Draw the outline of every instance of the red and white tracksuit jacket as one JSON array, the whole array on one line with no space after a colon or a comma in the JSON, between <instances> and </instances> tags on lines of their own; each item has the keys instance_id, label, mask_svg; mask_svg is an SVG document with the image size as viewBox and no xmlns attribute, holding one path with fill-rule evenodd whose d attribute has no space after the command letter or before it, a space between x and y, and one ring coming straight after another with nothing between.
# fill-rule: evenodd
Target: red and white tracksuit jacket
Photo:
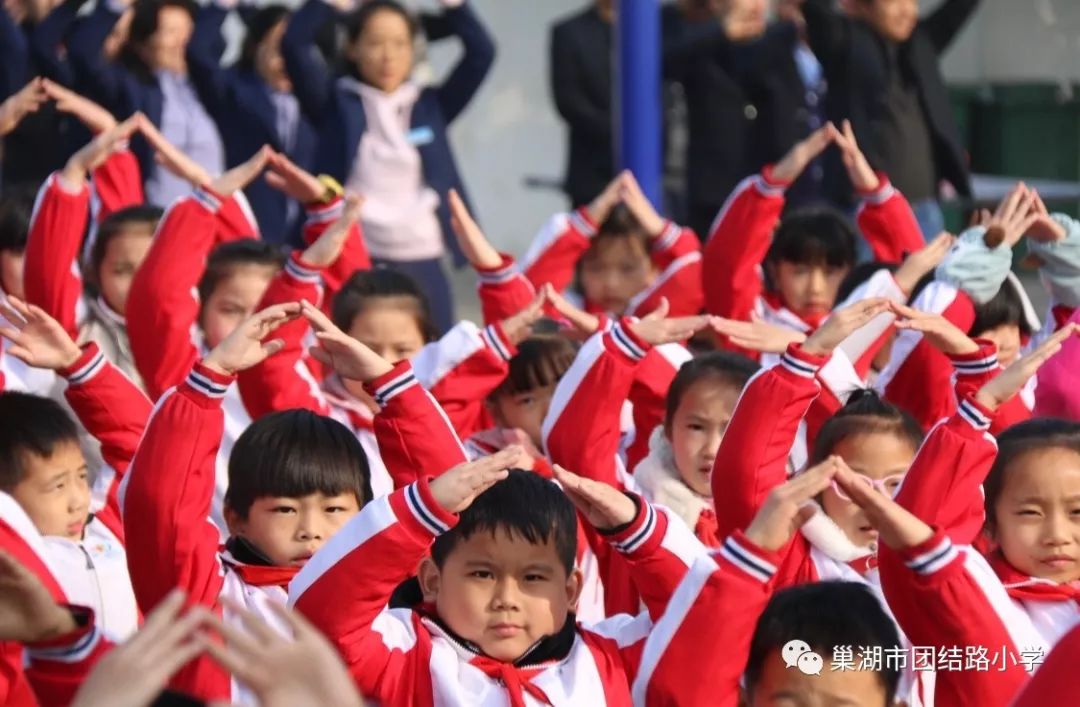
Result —
<instances>
[{"instance_id":1,"label":"red and white tracksuit jacket","mask_svg":"<svg viewBox=\"0 0 1080 707\"><path fill-rule=\"evenodd\" d=\"M702 258L700 242L692 230L667 222L662 232L653 236L651 243L651 258L658 275L651 285L631 299L625 312L610 313L617 315L639 316L654 310L663 296L668 298L671 317L700 314L704 300L702 289ZM541 228L522 260L521 267L526 278L536 289L549 282L560 292L571 286L577 263L587 250L599 227L583 207L573 212L556 214ZM603 313L596 303L585 302L583 309L593 313Z\"/></svg>"},{"instance_id":2,"label":"red and white tracksuit jacket","mask_svg":"<svg viewBox=\"0 0 1080 707\"><path fill-rule=\"evenodd\" d=\"M0 703L8 707L46 707L69 704L96 662L113 644L99 630L92 608L73 606L57 578L66 571L58 564L31 520L11 496L0 492L0 547L37 576L57 603L67 605L72 610L79 628L74 632L40 644L26 645L10 641L0 643Z\"/></svg>"},{"instance_id":3,"label":"red and white tracksuit jacket","mask_svg":"<svg viewBox=\"0 0 1080 707\"><path fill-rule=\"evenodd\" d=\"M134 359L150 399L157 401L168 389L181 383L205 348L198 326L199 306L197 287L210 252L220 243L248 237L257 231L234 196L226 199L201 187L190 196L179 199L170 206L161 220L151 248L133 279L126 307L129 338ZM227 462L235 441L251 421L238 392L232 386L224 399L225 433L221 440L218 459L218 478L212 512L223 539L227 532L222 510L227 481Z\"/></svg>"},{"instance_id":4,"label":"red and white tracksuit jacket","mask_svg":"<svg viewBox=\"0 0 1080 707\"><path fill-rule=\"evenodd\" d=\"M318 552L290 585L290 601L330 638L341 653L362 693L384 705L393 705L632 705L630 689L640 667L658 659L644 649L655 619L659 619L687 568L703 550L687 529L641 500L639 513L628 528L607 538L632 568L648 610L637 616L620 615L592 626L579 625L567 655L535 666L519 667L488 658L460 644L428 614L408 609L386 609L386 604L394 588L413 573L437 536L453 529L458 517L441 509L431 494L426 478L419 481L369 505Z\"/></svg>"},{"instance_id":5,"label":"red and white tracksuit jacket","mask_svg":"<svg viewBox=\"0 0 1080 707\"><path fill-rule=\"evenodd\" d=\"M7 353L8 348L13 344L6 338L0 336L0 391L23 392L53 399L58 398L62 383L52 370L35 368L28 366L19 359ZM0 301L7 303L7 294L0 289ZM0 314L0 325L9 325L6 319Z\"/></svg>"},{"instance_id":6,"label":"red and white tracksuit jacket","mask_svg":"<svg viewBox=\"0 0 1080 707\"><path fill-rule=\"evenodd\" d=\"M1080 657L1080 626L1070 631L1056 646L1036 673L1012 703L1012 707L1038 707L1059 703L1065 695L1075 695L1080 688L1080 675L1075 668Z\"/></svg>"}]
</instances>

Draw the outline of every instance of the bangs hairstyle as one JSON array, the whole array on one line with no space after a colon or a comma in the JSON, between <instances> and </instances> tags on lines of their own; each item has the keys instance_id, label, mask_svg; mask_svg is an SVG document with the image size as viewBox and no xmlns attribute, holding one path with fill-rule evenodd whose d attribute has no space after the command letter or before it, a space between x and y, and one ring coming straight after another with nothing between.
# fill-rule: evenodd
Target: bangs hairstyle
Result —
<instances>
[{"instance_id":1,"label":"bangs hairstyle","mask_svg":"<svg viewBox=\"0 0 1080 707\"><path fill-rule=\"evenodd\" d=\"M881 647L883 651L900 647L900 638L893 622L885 613L879 602L865 585L851 582L820 581L781 590L772 597L758 621L751 643L750 654L745 673L748 693L752 695L762 676L766 659L774 651L779 653L787 642L796 639L806 642L812 649L828 661L835 646ZM876 671L885 689L885 705L893 705L901 674L895 665L889 666L887 660L885 669Z\"/></svg>"},{"instance_id":2,"label":"bangs hairstyle","mask_svg":"<svg viewBox=\"0 0 1080 707\"><path fill-rule=\"evenodd\" d=\"M430 343L438 338L426 297L413 279L407 275L384 267L378 267L371 270L356 272L345 282L333 301L331 314L334 324L347 333L351 329L354 319L369 308L375 306L392 306L405 309L413 315L424 340Z\"/></svg>"},{"instance_id":3,"label":"bangs hairstyle","mask_svg":"<svg viewBox=\"0 0 1080 707\"><path fill-rule=\"evenodd\" d=\"M797 210L782 220L774 235L766 260L772 263L783 261L808 265L825 265L833 267L852 267L856 260L856 232L850 221L837 211L827 208L815 207Z\"/></svg>"},{"instance_id":4,"label":"bangs hairstyle","mask_svg":"<svg viewBox=\"0 0 1080 707\"><path fill-rule=\"evenodd\" d=\"M696 383L707 380L718 386L726 386L741 392L750 379L760 370L759 364L742 355L725 351L715 351L701 355L683 363L670 385L666 398L665 431L670 432L670 425L687 391Z\"/></svg>"},{"instance_id":5,"label":"bangs hairstyle","mask_svg":"<svg viewBox=\"0 0 1080 707\"><path fill-rule=\"evenodd\" d=\"M273 4L260 8L249 17L246 22L247 31L242 44L240 56L236 65L240 69L251 72L255 71L256 55L260 46L266 37L282 20L286 20L292 13L285 5Z\"/></svg>"},{"instance_id":6,"label":"bangs hairstyle","mask_svg":"<svg viewBox=\"0 0 1080 707\"><path fill-rule=\"evenodd\" d=\"M976 336L997 327L1007 325L1016 325L1023 336L1029 336L1033 333L1025 315L1023 303L1020 294L1009 280L1003 283L996 295L983 305L975 304L975 319L968 332L969 336Z\"/></svg>"},{"instance_id":7,"label":"bangs hairstyle","mask_svg":"<svg viewBox=\"0 0 1080 707\"><path fill-rule=\"evenodd\" d=\"M397 14L406 22L411 40L415 40L419 31L418 22L404 5L394 0L367 0L361 6L346 19L345 24L347 41L351 44L358 39L373 16L378 12L387 11Z\"/></svg>"},{"instance_id":8,"label":"bangs hairstyle","mask_svg":"<svg viewBox=\"0 0 1080 707\"><path fill-rule=\"evenodd\" d=\"M511 469L507 478L496 483L478 496L468 508L461 513L456 526L436 539L431 549L431 558L440 569L457 544L481 532L495 533L502 531L535 545L551 541L566 573L572 572L576 557L577 543L577 521L574 506L557 485L530 471Z\"/></svg>"},{"instance_id":9,"label":"bangs hairstyle","mask_svg":"<svg viewBox=\"0 0 1080 707\"><path fill-rule=\"evenodd\" d=\"M186 12L194 23L198 6L194 0L136 0L132 6L133 12L127 40L120 54L121 62L141 80L145 82L153 81L153 71L139 55L139 49L146 44L158 29L160 10L167 8L178 8Z\"/></svg>"},{"instance_id":10,"label":"bangs hairstyle","mask_svg":"<svg viewBox=\"0 0 1080 707\"><path fill-rule=\"evenodd\" d=\"M294 409L269 414L254 422L237 439L228 462L228 488L225 498L225 506L245 518L257 498L270 497L300 498L315 493L331 496L353 492L360 507L372 500L368 460L356 436L340 422L306 410Z\"/></svg>"},{"instance_id":11,"label":"bangs hairstyle","mask_svg":"<svg viewBox=\"0 0 1080 707\"><path fill-rule=\"evenodd\" d=\"M997 456L983 484L985 511L985 526L992 531L996 526L995 507L1005 484L1005 478L1012 464L1020 457L1036 451L1054 449L1064 449L1080 454L1080 423L1058 418L1033 418L1011 426L997 437Z\"/></svg>"},{"instance_id":12,"label":"bangs hairstyle","mask_svg":"<svg viewBox=\"0 0 1080 707\"><path fill-rule=\"evenodd\" d=\"M594 254L598 248L617 239L628 239L639 244L643 252L647 257L649 250L648 243L649 235L626 205L621 203L614 206L606 219L598 226L597 231L591 240L590 246L580 260L584 260Z\"/></svg>"},{"instance_id":13,"label":"bangs hairstyle","mask_svg":"<svg viewBox=\"0 0 1080 707\"><path fill-rule=\"evenodd\" d=\"M78 445L78 430L74 421L57 402L48 398L17 392L2 392L0 396L0 490L10 492L26 475L25 455L29 453L46 458L51 457L58 447L68 444Z\"/></svg>"},{"instance_id":14,"label":"bangs hairstyle","mask_svg":"<svg viewBox=\"0 0 1080 707\"><path fill-rule=\"evenodd\" d=\"M112 213L101 223L95 240L91 249L89 274L93 280L97 280L99 270L106 254L109 242L133 227L145 227L149 229L151 237L163 214L163 209L155 206L145 205L138 205L125 208Z\"/></svg>"},{"instance_id":15,"label":"bangs hairstyle","mask_svg":"<svg viewBox=\"0 0 1080 707\"><path fill-rule=\"evenodd\" d=\"M221 282L231 276L238 267L249 265L263 266L269 269L279 270L284 266L285 256L271 244L251 237L224 243L216 247L209 256L206 267L198 283L198 291L201 302L205 304Z\"/></svg>"},{"instance_id":16,"label":"bangs hairstyle","mask_svg":"<svg viewBox=\"0 0 1080 707\"><path fill-rule=\"evenodd\" d=\"M578 352L574 344L564 337L556 335L534 335L519 344L517 354L510 360L508 374L502 383L491 393L490 398L494 399L502 396L518 394L557 384L572 364Z\"/></svg>"},{"instance_id":17,"label":"bangs hairstyle","mask_svg":"<svg viewBox=\"0 0 1080 707\"><path fill-rule=\"evenodd\" d=\"M28 240L29 228L38 189L32 185L22 184L6 188L0 200L0 250L9 251L20 253L24 251Z\"/></svg>"},{"instance_id":18,"label":"bangs hairstyle","mask_svg":"<svg viewBox=\"0 0 1080 707\"><path fill-rule=\"evenodd\" d=\"M891 434L910 443L914 451L918 450L924 437L923 431L916 420L907 412L885 401L874 390L862 389L854 392L846 404L823 424L815 439L808 466L813 466L825 460L844 439L861 434Z\"/></svg>"}]
</instances>

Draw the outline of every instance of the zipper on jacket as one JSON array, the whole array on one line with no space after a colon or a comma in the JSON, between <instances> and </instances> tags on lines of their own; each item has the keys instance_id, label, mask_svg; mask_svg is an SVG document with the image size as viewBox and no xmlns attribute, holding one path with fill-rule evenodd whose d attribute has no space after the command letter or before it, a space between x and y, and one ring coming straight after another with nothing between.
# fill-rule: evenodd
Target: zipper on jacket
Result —
<instances>
[{"instance_id":1,"label":"zipper on jacket","mask_svg":"<svg viewBox=\"0 0 1080 707\"><path fill-rule=\"evenodd\" d=\"M94 563L91 555L81 542L77 545L83 553L86 559L86 569L92 574L95 587L97 591L97 605L95 608L95 621L103 633L106 629L106 613L104 603L104 593L103 595L99 574Z\"/></svg>"}]
</instances>

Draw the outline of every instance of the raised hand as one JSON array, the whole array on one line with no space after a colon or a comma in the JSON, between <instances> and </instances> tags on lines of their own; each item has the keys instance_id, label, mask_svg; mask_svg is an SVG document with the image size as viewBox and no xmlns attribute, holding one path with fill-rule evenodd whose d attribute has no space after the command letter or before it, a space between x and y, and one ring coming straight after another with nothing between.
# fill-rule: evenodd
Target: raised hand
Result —
<instances>
[{"instance_id":1,"label":"raised hand","mask_svg":"<svg viewBox=\"0 0 1080 707\"><path fill-rule=\"evenodd\" d=\"M232 375L257 365L270 356L282 350L284 343L280 338L263 342L266 337L283 324L298 317L301 311L301 302L291 302L272 306L257 312L238 326L235 330L213 349L203 361L203 365L219 373Z\"/></svg>"},{"instance_id":2,"label":"raised hand","mask_svg":"<svg viewBox=\"0 0 1080 707\"><path fill-rule=\"evenodd\" d=\"M112 649L94 668L79 690L71 707L143 707L150 704L164 689L174 674L204 650L205 642L199 636L199 628L210 621L212 615L206 607L196 606L181 616L185 601L183 592L174 589L147 617L143 627L125 643Z\"/></svg>"},{"instance_id":3,"label":"raised hand","mask_svg":"<svg viewBox=\"0 0 1080 707\"><path fill-rule=\"evenodd\" d=\"M610 214L612 209L620 202L620 192L628 171L623 171L614 177L600 194L585 208L593 222L597 224L603 223Z\"/></svg>"},{"instance_id":4,"label":"raised hand","mask_svg":"<svg viewBox=\"0 0 1080 707\"><path fill-rule=\"evenodd\" d=\"M544 306L547 301L546 295L542 290L524 309L501 321L502 331L512 344L516 345L525 339L531 334L533 325L542 318L544 311Z\"/></svg>"},{"instance_id":5,"label":"raised hand","mask_svg":"<svg viewBox=\"0 0 1080 707\"><path fill-rule=\"evenodd\" d=\"M642 190L632 172L625 171L618 192L619 197L647 234L654 237L659 236L664 229L666 222L657 212L652 204Z\"/></svg>"},{"instance_id":6,"label":"raised hand","mask_svg":"<svg viewBox=\"0 0 1080 707\"><path fill-rule=\"evenodd\" d=\"M889 307L889 300L882 298L869 298L832 313L829 317L802 345L803 351L812 355L829 356L846 338L880 314L887 311Z\"/></svg>"},{"instance_id":7,"label":"raised hand","mask_svg":"<svg viewBox=\"0 0 1080 707\"><path fill-rule=\"evenodd\" d=\"M142 113L137 113L126 120L101 133L72 156L65 165L61 174L64 181L71 186L81 187L85 183L87 174L102 164L113 154L123 148L127 141L135 131L141 129L143 125L148 123Z\"/></svg>"},{"instance_id":8,"label":"raised hand","mask_svg":"<svg viewBox=\"0 0 1080 707\"><path fill-rule=\"evenodd\" d=\"M870 485L858 480L853 471L841 462L842 466L834 475L834 480L847 497L863 510L873 527L878 531L880 541L893 550L904 550L924 543L933 536L932 528L898 504L890 497L880 492Z\"/></svg>"},{"instance_id":9,"label":"raised hand","mask_svg":"<svg viewBox=\"0 0 1080 707\"><path fill-rule=\"evenodd\" d=\"M807 336L790 328L767 323L755 315L752 315L753 319L748 322L716 317L710 317L710 326L718 334L725 337L733 345L740 348L765 353L783 353L791 343L804 343Z\"/></svg>"},{"instance_id":10,"label":"raised hand","mask_svg":"<svg viewBox=\"0 0 1080 707\"><path fill-rule=\"evenodd\" d=\"M37 111L49 98L44 88L43 79L39 78L34 78L20 90L10 96L0 104L0 137L13 131L26 116Z\"/></svg>"},{"instance_id":11,"label":"raised hand","mask_svg":"<svg viewBox=\"0 0 1080 707\"><path fill-rule=\"evenodd\" d=\"M748 539L760 548L770 551L778 551L790 541L797 530L817 512L817 506L809 502L816 496L828 488L843 463L839 457L831 456L819 464L795 476L772 490L744 533Z\"/></svg>"},{"instance_id":12,"label":"raised hand","mask_svg":"<svg viewBox=\"0 0 1080 707\"><path fill-rule=\"evenodd\" d=\"M329 366L343 378L364 382L369 382L387 373L394 368L391 364L362 343L339 329L325 314L312 304L306 301L301 303L301 314L310 322L319 345L308 348L311 356L325 365Z\"/></svg>"},{"instance_id":13,"label":"raised hand","mask_svg":"<svg viewBox=\"0 0 1080 707\"><path fill-rule=\"evenodd\" d=\"M821 127L801 142L795 144L783 158L772 168L772 175L774 179L781 182L790 183L798 179L808 164L821 154L829 144L836 140L839 134L832 122L828 122L825 126Z\"/></svg>"},{"instance_id":14,"label":"raised hand","mask_svg":"<svg viewBox=\"0 0 1080 707\"><path fill-rule=\"evenodd\" d=\"M29 643L49 640L72 632L78 627L71 612L56 603L51 594L38 577L5 551L0 550L0 640Z\"/></svg>"},{"instance_id":15,"label":"raised hand","mask_svg":"<svg viewBox=\"0 0 1080 707\"><path fill-rule=\"evenodd\" d=\"M82 351L60 324L42 309L34 305L29 305L9 294L6 305L0 301L0 313L12 326L0 326L0 335L12 342L7 352L32 367L54 370L68 368L76 362Z\"/></svg>"},{"instance_id":16,"label":"raised hand","mask_svg":"<svg viewBox=\"0 0 1080 707\"><path fill-rule=\"evenodd\" d=\"M1003 243L1011 248L1016 245L1023 236L1038 220L1038 216L1031 213L1035 197L1023 182L1019 182L1002 200L988 222L983 242L991 249L996 248Z\"/></svg>"},{"instance_id":17,"label":"raised hand","mask_svg":"<svg viewBox=\"0 0 1080 707\"><path fill-rule=\"evenodd\" d=\"M936 268L944 259L956 241L956 237L947 232L942 232L923 248L908 255L893 276L897 283L905 293L912 293L921 279Z\"/></svg>"},{"instance_id":18,"label":"raised hand","mask_svg":"<svg viewBox=\"0 0 1080 707\"><path fill-rule=\"evenodd\" d=\"M145 120L140 126L140 131L153 150L156 163L179 178L185 180L195 188L206 186L210 184L213 176L164 137L164 136L152 122Z\"/></svg>"},{"instance_id":19,"label":"raised hand","mask_svg":"<svg viewBox=\"0 0 1080 707\"><path fill-rule=\"evenodd\" d=\"M499 267L502 262L502 258L498 251L492 246L468 210L464 202L456 190L451 189L448 198L448 204L451 216L451 225L461 249L472 266L477 269L490 269Z\"/></svg>"},{"instance_id":20,"label":"raised hand","mask_svg":"<svg viewBox=\"0 0 1080 707\"><path fill-rule=\"evenodd\" d=\"M1032 188L1031 192L1032 200L1029 215L1034 216L1035 220L1027 231L1026 235L1034 240L1042 242L1055 242L1063 240L1067 237L1066 227L1052 218L1038 192Z\"/></svg>"},{"instance_id":21,"label":"raised hand","mask_svg":"<svg viewBox=\"0 0 1080 707\"><path fill-rule=\"evenodd\" d=\"M838 132L834 135L834 139L841 152L842 158L850 180L857 191L870 192L877 190L880 185L880 180L859 147L850 121L845 119L842 125L842 132Z\"/></svg>"},{"instance_id":22,"label":"raised hand","mask_svg":"<svg viewBox=\"0 0 1080 707\"><path fill-rule=\"evenodd\" d=\"M325 186L313 175L299 167L286 156L280 153L275 153L270 158L268 162L269 171L265 176L266 181L274 188L289 196L302 204L308 204L321 200L326 190Z\"/></svg>"},{"instance_id":23,"label":"raised hand","mask_svg":"<svg viewBox=\"0 0 1080 707\"><path fill-rule=\"evenodd\" d=\"M243 629L225 622L215 615L209 621L209 626L225 640L225 645L209 640L202 641L203 648L218 664L251 690L263 707L291 707L295 705L340 705L344 707L358 707L363 704L354 683L340 657L324 636L299 614L275 602L268 604L280 622L291 631L291 637L284 636L269 626L266 621L226 597L221 601L232 615L240 618Z\"/></svg>"},{"instance_id":24,"label":"raised hand","mask_svg":"<svg viewBox=\"0 0 1080 707\"><path fill-rule=\"evenodd\" d=\"M896 329L917 331L923 334L924 338L935 348L949 356L965 355L977 352L980 346L965 333L941 315L922 311L891 301L888 308L899 317L895 323Z\"/></svg>"},{"instance_id":25,"label":"raised hand","mask_svg":"<svg viewBox=\"0 0 1080 707\"><path fill-rule=\"evenodd\" d=\"M48 97L55 101L57 110L72 115L85 125L90 132L95 135L105 132L117 124L116 118L107 110L95 102L48 79L43 79L42 84L44 90Z\"/></svg>"},{"instance_id":26,"label":"raised hand","mask_svg":"<svg viewBox=\"0 0 1080 707\"><path fill-rule=\"evenodd\" d=\"M244 188L260 175L266 167L273 153L272 149L265 144L253 156L243 163L229 170L211 182L210 187L217 194L227 197Z\"/></svg>"},{"instance_id":27,"label":"raised hand","mask_svg":"<svg viewBox=\"0 0 1080 707\"><path fill-rule=\"evenodd\" d=\"M557 465L553 465L554 477L560 484L566 494L590 524L596 529L610 529L632 522L637 514L637 508L634 502L622 492L608 484L579 476Z\"/></svg>"},{"instance_id":28,"label":"raised hand","mask_svg":"<svg viewBox=\"0 0 1080 707\"><path fill-rule=\"evenodd\" d=\"M596 332L600 325L600 319L596 316L588 313L577 307L568 300L549 283L545 283L541 288L541 292L552 307L557 312L572 325L581 338L587 338Z\"/></svg>"},{"instance_id":29,"label":"raised hand","mask_svg":"<svg viewBox=\"0 0 1080 707\"><path fill-rule=\"evenodd\" d=\"M363 205L363 199L356 195L350 194L345 197L344 209L342 215L324 231L322 235L303 252L302 258L305 263L321 268L329 267L338 259L347 241L352 228L358 219Z\"/></svg>"},{"instance_id":30,"label":"raised hand","mask_svg":"<svg viewBox=\"0 0 1080 707\"><path fill-rule=\"evenodd\" d=\"M1080 324L1073 322L1065 325L1028 354L1015 361L994 378L983 385L976 395L976 401L987 408L994 410L1020 392L1027 383L1050 358L1059 352L1063 344L1067 339L1080 333Z\"/></svg>"},{"instance_id":31,"label":"raised hand","mask_svg":"<svg viewBox=\"0 0 1080 707\"><path fill-rule=\"evenodd\" d=\"M462 463L448 470L433 480L430 485L431 494L443 509L451 513L459 513L469 507L475 498L496 483L508 476L508 469L515 467L522 453L522 448L515 446L511 446L492 455L472 461Z\"/></svg>"},{"instance_id":32,"label":"raised hand","mask_svg":"<svg viewBox=\"0 0 1080 707\"><path fill-rule=\"evenodd\" d=\"M707 315L700 315L672 318L668 318L669 305L666 298L661 298L660 303L656 309L638 321L631 324L630 328L636 336L653 346L687 340L710 324L711 317Z\"/></svg>"}]
</instances>

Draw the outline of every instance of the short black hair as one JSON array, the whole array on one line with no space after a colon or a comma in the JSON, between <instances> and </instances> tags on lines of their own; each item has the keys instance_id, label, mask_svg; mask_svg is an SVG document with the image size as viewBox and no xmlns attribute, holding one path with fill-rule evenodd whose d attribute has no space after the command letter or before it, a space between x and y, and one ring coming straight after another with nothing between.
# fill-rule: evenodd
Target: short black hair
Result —
<instances>
[{"instance_id":1,"label":"short black hair","mask_svg":"<svg viewBox=\"0 0 1080 707\"><path fill-rule=\"evenodd\" d=\"M89 274L95 279L106 254L109 242L133 226L145 226L153 232L156 228L163 214L163 208L151 205L137 205L123 208L108 215L99 226L97 234L91 249Z\"/></svg>"},{"instance_id":2,"label":"short black hair","mask_svg":"<svg viewBox=\"0 0 1080 707\"><path fill-rule=\"evenodd\" d=\"M988 302L974 305L975 319L967 334L971 336L976 336L994 328L1005 325L1016 325L1023 336L1030 336L1033 332L1024 311L1024 305L1020 294L1011 281L1005 280L999 290Z\"/></svg>"},{"instance_id":3,"label":"short black hair","mask_svg":"<svg viewBox=\"0 0 1080 707\"><path fill-rule=\"evenodd\" d=\"M856 232L849 219L834 209L822 207L814 207L797 210L782 220L774 235L766 260L773 263L783 261L804 264L840 267L852 267L856 261Z\"/></svg>"},{"instance_id":4,"label":"short black hair","mask_svg":"<svg viewBox=\"0 0 1080 707\"><path fill-rule=\"evenodd\" d=\"M287 6L279 4L271 4L257 9L246 21L246 33L242 45L239 59L237 61L237 67L247 71L255 71L255 60L257 51L265 38L280 22L289 18L292 13Z\"/></svg>"},{"instance_id":5,"label":"short black hair","mask_svg":"<svg viewBox=\"0 0 1080 707\"><path fill-rule=\"evenodd\" d=\"M377 267L370 270L358 271L348 278L334 298L331 308L331 317L336 326L347 332L352 328L353 319L381 298L395 298L404 303L414 315L424 340L430 342L437 338L437 331L434 324L427 299L416 281L408 275L389 268Z\"/></svg>"},{"instance_id":6,"label":"short black hair","mask_svg":"<svg viewBox=\"0 0 1080 707\"><path fill-rule=\"evenodd\" d=\"M406 21L411 39L415 39L419 29L417 21L405 6L395 0L367 0L345 20L346 36L349 43L354 42L363 32L371 18L380 11L388 11L398 14Z\"/></svg>"},{"instance_id":7,"label":"short black hair","mask_svg":"<svg viewBox=\"0 0 1080 707\"><path fill-rule=\"evenodd\" d=\"M530 471L511 469L507 478L501 480L479 495L467 509L461 513L455 527L435 540L430 555L440 569L457 544L480 532L496 533L499 529L522 538L532 544L552 542L565 570L571 572L576 561L577 543L576 512L572 503L556 484Z\"/></svg>"},{"instance_id":8,"label":"short black hair","mask_svg":"<svg viewBox=\"0 0 1080 707\"><path fill-rule=\"evenodd\" d=\"M557 335L534 335L519 343L517 354L510 360L506 379L488 396L493 399L506 395L514 395L558 383L572 364L577 354L577 347L565 337Z\"/></svg>"},{"instance_id":9,"label":"short black hair","mask_svg":"<svg viewBox=\"0 0 1080 707\"><path fill-rule=\"evenodd\" d=\"M9 251L20 253L25 250L28 238L31 219L38 189L30 184L20 184L5 189L3 194L0 198L0 251Z\"/></svg>"},{"instance_id":10,"label":"short black hair","mask_svg":"<svg viewBox=\"0 0 1080 707\"><path fill-rule=\"evenodd\" d=\"M153 80L153 72L139 56L138 49L148 41L158 29L160 11L170 7L184 10L194 22L199 5L193 0L136 0L132 6L133 11L127 40L121 52L121 61L143 81Z\"/></svg>"},{"instance_id":11,"label":"short black hair","mask_svg":"<svg viewBox=\"0 0 1080 707\"><path fill-rule=\"evenodd\" d=\"M237 267L248 265L257 265L280 270L284 266L285 256L274 246L267 242L252 238L244 238L223 243L214 248L211 252L197 287L201 303L205 304L220 283L229 277Z\"/></svg>"},{"instance_id":12,"label":"short black hair","mask_svg":"<svg viewBox=\"0 0 1080 707\"><path fill-rule=\"evenodd\" d=\"M670 425L687 390L697 382L707 379L713 380L720 385L725 385L740 391L760 369L760 365L752 360L740 354L726 351L712 351L698 356L682 364L669 387L666 400L665 427Z\"/></svg>"},{"instance_id":13,"label":"short black hair","mask_svg":"<svg viewBox=\"0 0 1080 707\"><path fill-rule=\"evenodd\" d=\"M780 590L772 597L758 621L751 643L750 654L745 673L747 690L752 695L762 676L765 661L771 652L781 650L790 640L802 640L826 660L831 659L834 646L877 647L887 650L901 647L899 634L893 621L884 610L878 600L865 585L853 582L821 581ZM885 705L891 705L895 697L901 673L892 662L886 661L878 674L885 689Z\"/></svg>"},{"instance_id":14,"label":"short black hair","mask_svg":"<svg viewBox=\"0 0 1080 707\"><path fill-rule=\"evenodd\" d=\"M995 507L1005 484L1005 477L1012 463L1018 458L1032 451L1054 449L1066 449L1080 454L1080 423L1058 418L1033 418L1013 425L997 436L997 455L983 483L985 515L985 526L992 531L996 526Z\"/></svg>"},{"instance_id":15,"label":"short black hair","mask_svg":"<svg viewBox=\"0 0 1080 707\"><path fill-rule=\"evenodd\" d=\"M75 422L59 403L51 399L20 392L2 392L0 396L0 490L8 492L23 480L26 473L25 454L30 453L46 458L51 457L58 447L68 444L79 444L78 428Z\"/></svg>"},{"instance_id":16,"label":"short black hair","mask_svg":"<svg viewBox=\"0 0 1080 707\"><path fill-rule=\"evenodd\" d=\"M228 462L228 488L225 498L225 506L245 519L253 503L262 496L299 498L316 492L331 496L349 492L354 493L360 508L372 499L369 464L363 449L353 432L336 420L301 408L272 413L256 420L237 439Z\"/></svg>"},{"instance_id":17,"label":"short black hair","mask_svg":"<svg viewBox=\"0 0 1080 707\"><path fill-rule=\"evenodd\" d=\"M882 399L877 392L871 389L860 389L851 394L846 404L823 424L814 440L809 462L813 466L825 460L844 439L862 434L886 433L894 435L909 442L914 450L918 450L924 437L924 432L914 417L904 410Z\"/></svg>"}]
</instances>

